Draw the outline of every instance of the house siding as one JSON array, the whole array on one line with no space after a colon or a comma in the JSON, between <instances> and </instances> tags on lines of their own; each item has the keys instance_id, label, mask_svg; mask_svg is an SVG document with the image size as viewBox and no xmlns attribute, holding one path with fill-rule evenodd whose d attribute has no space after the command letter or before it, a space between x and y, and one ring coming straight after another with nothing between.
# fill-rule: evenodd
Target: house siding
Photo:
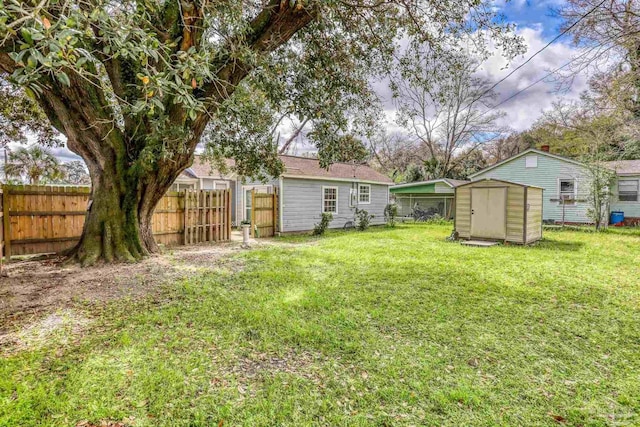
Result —
<instances>
[{"instance_id":1,"label":"house siding","mask_svg":"<svg viewBox=\"0 0 640 427\"><path fill-rule=\"evenodd\" d=\"M350 182L327 180L317 180L290 178L286 177L282 180L284 189L280 192L283 198L282 215L282 232L310 231L320 220L322 212L322 205L323 187L338 187L338 213L334 217L329 228L341 228L349 221L354 221L355 207L350 207L350 190L354 184ZM365 183L371 186L371 204L358 204L358 208L366 210L374 216L371 225L384 224L384 209L388 203L389 191L387 185Z\"/></svg>"},{"instance_id":2,"label":"house siding","mask_svg":"<svg viewBox=\"0 0 640 427\"><path fill-rule=\"evenodd\" d=\"M640 218L640 202L621 201L618 200L618 194L617 181L612 188L613 199L610 207L611 211L620 211L624 212L625 218ZM626 176L620 177L617 179L633 179L640 180L640 174L635 176Z\"/></svg>"},{"instance_id":3,"label":"house siding","mask_svg":"<svg viewBox=\"0 0 640 427\"><path fill-rule=\"evenodd\" d=\"M559 191L558 184L558 179L572 178L576 180L577 186L578 199L584 200L587 198L586 185L588 181L586 168L582 166L537 153L530 153L504 163L490 170L481 173L473 177L474 181L487 178L491 178L505 180L523 184L541 187L544 189L543 198L543 220L562 221L562 204L551 199L557 199ZM590 222L586 214L588 207L588 203L579 201L574 204L566 204L565 209L565 222L583 223ZM537 168L525 168L526 157L537 155Z\"/></svg>"}]
</instances>

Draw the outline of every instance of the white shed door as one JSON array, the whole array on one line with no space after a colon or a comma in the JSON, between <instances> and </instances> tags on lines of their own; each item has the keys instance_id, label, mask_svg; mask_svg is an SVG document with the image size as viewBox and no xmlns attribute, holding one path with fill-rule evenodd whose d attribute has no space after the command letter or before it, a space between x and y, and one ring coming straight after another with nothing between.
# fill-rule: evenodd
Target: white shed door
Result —
<instances>
[{"instance_id":1,"label":"white shed door","mask_svg":"<svg viewBox=\"0 0 640 427\"><path fill-rule=\"evenodd\" d=\"M472 188L471 197L471 237L493 239L506 239L506 208L507 188L501 188Z\"/></svg>"}]
</instances>

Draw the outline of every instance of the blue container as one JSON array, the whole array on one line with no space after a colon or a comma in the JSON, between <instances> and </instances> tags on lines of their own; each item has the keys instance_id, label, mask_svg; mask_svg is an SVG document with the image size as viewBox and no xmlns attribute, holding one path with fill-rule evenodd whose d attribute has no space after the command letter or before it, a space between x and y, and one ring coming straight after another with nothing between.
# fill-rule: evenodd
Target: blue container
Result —
<instances>
[{"instance_id":1,"label":"blue container","mask_svg":"<svg viewBox=\"0 0 640 427\"><path fill-rule=\"evenodd\" d=\"M612 211L610 217L610 224L613 225L621 225L624 221L624 212L618 211Z\"/></svg>"}]
</instances>

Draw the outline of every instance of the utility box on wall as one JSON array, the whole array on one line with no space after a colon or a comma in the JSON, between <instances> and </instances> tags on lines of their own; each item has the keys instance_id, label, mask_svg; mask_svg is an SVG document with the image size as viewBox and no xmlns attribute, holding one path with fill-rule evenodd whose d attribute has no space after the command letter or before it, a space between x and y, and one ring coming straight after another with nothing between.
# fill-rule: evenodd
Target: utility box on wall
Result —
<instances>
[{"instance_id":1,"label":"utility box on wall","mask_svg":"<svg viewBox=\"0 0 640 427\"><path fill-rule=\"evenodd\" d=\"M512 182L493 179L485 179L457 186L455 190L455 199L456 209L455 228L460 238L467 239L490 240L524 244L534 243L542 238L542 214L543 188Z\"/></svg>"}]
</instances>

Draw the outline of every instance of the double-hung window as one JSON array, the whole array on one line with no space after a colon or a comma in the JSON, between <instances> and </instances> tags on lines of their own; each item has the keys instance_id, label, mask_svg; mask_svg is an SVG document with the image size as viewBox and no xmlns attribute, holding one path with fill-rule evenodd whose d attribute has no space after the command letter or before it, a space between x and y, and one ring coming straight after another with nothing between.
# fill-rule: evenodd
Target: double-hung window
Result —
<instances>
[{"instance_id":1,"label":"double-hung window","mask_svg":"<svg viewBox=\"0 0 640 427\"><path fill-rule=\"evenodd\" d=\"M638 201L639 185L639 180L636 179L632 180L619 180L618 185L618 195L619 201L631 201L636 202Z\"/></svg>"},{"instance_id":2,"label":"double-hung window","mask_svg":"<svg viewBox=\"0 0 640 427\"><path fill-rule=\"evenodd\" d=\"M577 198L577 188L575 179L571 178L572 179L559 179L559 199L562 201L570 201L574 202Z\"/></svg>"},{"instance_id":3,"label":"double-hung window","mask_svg":"<svg viewBox=\"0 0 640 427\"><path fill-rule=\"evenodd\" d=\"M371 186L369 185L364 184L360 184L358 188L358 200L359 204L370 204L371 200Z\"/></svg>"},{"instance_id":4,"label":"double-hung window","mask_svg":"<svg viewBox=\"0 0 640 427\"><path fill-rule=\"evenodd\" d=\"M324 213L338 213L338 187L323 187L323 194L322 207Z\"/></svg>"}]
</instances>

